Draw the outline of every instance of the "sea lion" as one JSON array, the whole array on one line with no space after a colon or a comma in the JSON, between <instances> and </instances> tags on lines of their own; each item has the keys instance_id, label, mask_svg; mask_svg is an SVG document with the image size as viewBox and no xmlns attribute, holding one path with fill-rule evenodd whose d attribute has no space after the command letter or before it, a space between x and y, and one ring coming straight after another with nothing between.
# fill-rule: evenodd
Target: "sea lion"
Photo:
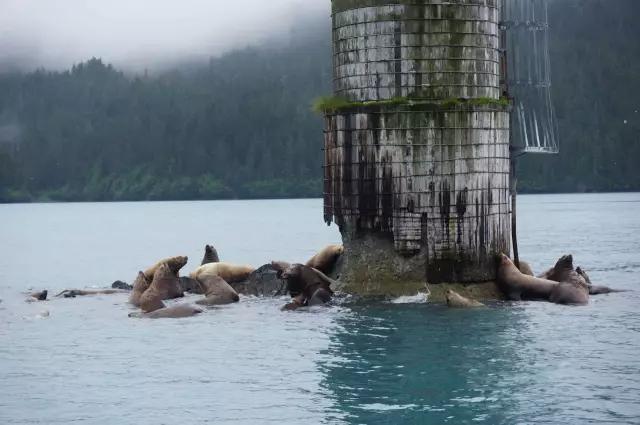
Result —
<instances>
[{"instance_id":1,"label":"sea lion","mask_svg":"<svg viewBox=\"0 0 640 425\"><path fill-rule=\"evenodd\" d=\"M182 304L174 306L161 308L148 313L130 313L128 317L147 318L155 319L158 318L179 318L190 317L202 313L203 311L202 309L186 304Z\"/></svg>"},{"instance_id":2,"label":"sea lion","mask_svg":"<svg viewBox=\"0 0 640 425\"><path fill-rule=\"evenodd\" d=\"M115 289L93 290L69 289L61 291L61 292L54 296L57 297L63 296L65 298L73 298L77 296L103 295L110 295L120 293L127 293L130 291Z\"/></svg>"},{"instance_id":3,"label":"sea lion","mask_svg":"<svg viewBox=\"0 0 640 425\"><path fill-rule=\"evenodd\" d=\"M180 270L188 261L188 256L177 256L163 259L159 261L155 264L146 270L144 272L146 278L151 281L153 279L156 269L162 264L167 264L169 268L174 274L174 275L178 276Z\"/></svg>"},{"instance_id":4,"label":"sea lion","mask_svg":"<svg viewBox=\"0 0 640 425\"><path fill-rule=\"evenodd\" d=\"M448 307L457 308L466 308L485 307L485 305L475 300L464 297L452 290L450 288L446 293L446 301Z\"/></svg>"},{"instance_id":5,"label":"sea lion","mask_svg":"<svg viewBox=\"0 0 640 425\"><path fill-rule=\"evenodd\" d=\"M164 263L159 265L154 274L154 277L149 287L142 295L139 301L141 310L146 313L160 309L166 307L162 301L162 300L170 298L170 295L176 291L176 287L179 287L179 282L174 273L166 263Z\"/></svg>"},{"instance_id":6,"label":"sea lion","mask_svg":"<svg viewBox=\"0 0 640 425\"><path fill-rule=\"evenodd\" d=\"M205 247L205 251L204 256L202 260L201 265L220 262L217 250L211 245L206 245Z\"/></svg>"},{"instance_id":7,"label":"sea lion","mask_svg":"<svg viewBox=\"0 0 640 425\"><path fill-rule=\"evenodd\" d=\"M139 271L129 298L129 303L139 308L140 303L140 299L142 295L149 287L151 283L145 276L144 272Z\"/></svg>"},{"instance_id":8,"label":"sea lion","mask_svg":"<svg viewBox=\"0 0 640 425\"><path fill-rule=\"evenodd\" d=\"M517 301L524 300L549 300L550 293L558 284L557 282L524 274L520 272L510 258L503 254L498 255L499 263L497 277L498 285L508 299Z\"/></svg>"},{"instance_id":9,"label":"sea lion","mask_svg":"<svg viewBox=\"0 0 640 425\"><path fill-rule=\"evenodd\" d=\"M206 298L196 301L196 304L203 305L220 305L233 303L239 301L239 297L235 290L222 278L219 276L205 276L201 284Z\"/></svg>"},{"instance_id":10,"label":"sea lion","mask_svg":"<svg viewBox=\"0 0 640 425\"><path fill-rule=\"evenodd\" d=\"M584 305L588 304L589 298L589 292L588 287L577 282L560 282L557 286L553 288L550 294L549 299L550 302L558 304L565 304Z\"/></svg>"},{"instance_id":11,"label":"sea lion","mask_svg":"<svg viewBox=\"0 0 640 425\"><path fill-rule=\"evenodd\" d=\"M229 283L239 282L244 280L255 270L253 267L246 265L238 265L230 263L219 262L217 263L210 263L202 265L189 275L190 277L197 280L202 283L205 276L219 276Z\"/></svg>"},{"instance_id":12,"label":"sea lion","mask_svg":"<svg viewBox=\"0 0 640 425\"><path fill-rule=\"evenodd\" d=\"M334 282L320 271L305 265L299 264L293 264L282 273L282 277L287 283L287 287L288 291L293 298L292 303L285 305L282 309L294 309L300 306L305 305L311 306L316 305L323 305L330 301L334 293L329 286Z\"/></svg>"},{"instance_id":13,"label":"sea lion","mask_svg":"<svg viewBox=\"0 0 640 425\"><path fill-rule=\"evenodd\" d=\"M41 301L45 301L47 298L48 292L49 291L45 289L45 290L37 292L31 293L30 296L36 300Z\"/></svg>"},{"instance_id":14,"label":"sea lion","mask_svg":"<svg viewBox=\"0 0 640 425\"><path fill-rule=\"evenodd\" d=\"M621 290L615 289L605 286L593 285L588 275L581 267L576 267L576 271L584 280L587 283L589 291L589 295L599 295L603 294L623 292L628 292L625 290Z\"/></svg>"},{"instance_id":15,"label":"sea lion","mask_svg":"<svg viewBox=\"0 0 640 425\"><path fill-rule=\"evenodd\" d=\"M306 266L314 268L324 273L330 273L340 255L342 255L344 251L344 247L340 243L335 245L329 245L324 248L307 261Z\"/></svg>"},{"instance_id":16,"label":"sea lion","mask_svg":"<svg viewBox=\"0 0 640 425\"><path fill-rule=\"evenodd\" d=\"M589 299L589 286L585 277L586 273L578 273L574 268L572 255L568 254L561 257L551 269L547 270L544 274L547 279L560 283L553 289L550 295L549 301L560 304L571 304L584 305L588 303Z\"/></svg>"}]
</instances>

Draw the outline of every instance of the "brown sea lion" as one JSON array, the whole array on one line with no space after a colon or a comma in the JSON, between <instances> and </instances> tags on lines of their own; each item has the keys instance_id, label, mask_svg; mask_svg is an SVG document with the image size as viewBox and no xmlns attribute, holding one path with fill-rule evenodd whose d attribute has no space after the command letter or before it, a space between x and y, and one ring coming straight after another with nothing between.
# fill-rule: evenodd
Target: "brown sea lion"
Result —
<instances>
[{"instance_id":1,"label":"brown sea lion","mask_svg":"<svg viewBox=\"0 0 640 425\"><path fill-rule=\"evenodd\" d=\"M139 301L141 310L146 313L166 307L162 301L169 298L171 293L175 292L175 287L180 285L178 279L168 265L164 263L159 265L154 274L154 277L149 287L142 295Z\"/></svg>"},{"instance_id":2,"label":"brown sea lion","mask_svg":"<svg viewBox=\"0 0 640 425\"><path fill-rule=\"evenodd\" d=\"M204 256L202 260L201 265L220 262L217 250L211 245L206 245L205 247L205 251Z\"/></svg>"},{"instance_id":3,"label":"brown sea lion","mask_svg":"<svg viewBox=\"0 0 640 425\"><path fill-rule=\"evenodd\" d=\"M178 276L180 270L188 261L188 257L184 256L177 256L163 259L159 261L155 264L146 270L144 272L146 278L151 281L153 279L156 269L162 264L167 264L169 268L174 274L174 275Z\"/></svg>"},{"instance_id":4,"label":"brown sea lion","mask_svg":"<svg viewBox=\"0 0 640 425\"><path fill-rule=\"evenodd\" d=\"M130 291L124 290L115 289L93 290L68 289L56 294L55 297L63 296L65 298L72 298L78 296L103 295L109 295L121 293L127 293Z\"/></svg>"},{"instance_id":5,"label":"brown sea lion","mask_svg":"<svg viewBox=\"0 0 640 425\"><path fill-rule=\"evenodd\" d=\"M560 282L551 292L549 298L549 302L560 304L567 304L584 305L588 304L589 298L589 291L587 286L577 282Z\"/></svg>"},{"instance_id":6,"label":"brown sea lion","mask_svg":"<svg viewBox=\"0 0 640 425\"><path fill-rule=\"evenodd\" d=\"M522 300L548 300L552 290L559 284L553 281L526 275L520 272L510 258L504 254L500 254L497 276L498 285L508 299L517 301Z\"/></svg>"},{"instance_id":7,"label":"brown sea lion","mask_svg":"<svg viewBox=\"0 0 640 425\"><path fill-rule=\"evenodd\" d=\"M205 276L201 284L205 297L206 298L196 301L196 304L203 305L220 305L233 303L239 301L239 297L235 290L223 279L219 276Z\"/></svg>"},{"instance_id":8,"label":"brown sea lion","mask_svg":"<svg viewBox=\"0 0 640 425\"><path fill-rule=\"evenodd\" d=\"M160 318L179 318L190 317L202 313L203 311L202 309L186 304L182 304L174 306L161 308L148 313L130 313L128 317L147 318L153 319Z\"/></svg>"},{"instance_id":9,"label":"brown sea lion","mask_svg":"<svg viewBox=\"0 0 640 425\"><path fill-rule=\"evenodd\" d=\"M230 263L220 262L216 263L210 263L202 265L193 272L191 273L190 277L197 280L202 283L205 276L219 276L229 283L239 282L245 280L254 271L253 267L246 265L238 265Z\"/></svg>"},{"instance_id":10,"label":"brown sea lion","mask_svg":"<svg viewBox=\"0 0 640 425\"><path fill-rule=\"evenodd\" d=\"M139 271L136 279L134 282L133 288L130 294L129 303L137 307L140 305L140 299L142 295L149 287L151 283L146 277L142 271Z\"/></svg>"},{"instance_id":11,"label":"brown sea lion","mask_svg":"<svg viewBox=\"0 0 640 425\"><path fill-rule=\"evenodd\" d=\"M574 269L573 260L573 256L569 254L561 257L552 268L544 273L547 279L558 282L560 284L551 292L549 301L560 304L571 304L584 305L588 303L589 299L589 285L585 277L585 273L579 273Z\"/></svg>"},{"instance_id":12,"label":"brown sea lion","mask_svg":"<svg viewBox=\"0 0 640 425\"><path fill-rule=\"evenodd\" d=\"M344 251L344 247L340 243L335 245L329 245L324 248L307 261L306 266L314 268L324 273L330 273L334 266L338 258L342 255Z\"/></svg>"},{"instance_id":13,"label":"brown sea lion","mask_svg":"<svg viewBox=\"0 0 640 425\"><path fill-rule=\"evenodd\" d=\"M303 305L313 306L325 304L330 301L334 293L329 286L334 282L321 272L313 268L300 264L293 264L282 273L282 277L287 283L287 287L288 291L293 298L292 303L286 305L283 309L293 309Z\"/></svg>"},{"instance_id":14,"label":"brown sea lion","mask_svg":"<svg viewBox=\"0 0 640 425\"><path fill-rule=\"evenodd\" d=\"M448 307L457 308L468 308L485 307L485 305L475 300L464 297L452 290L450 288L446 293L446 301Z\"/></svg>"}]
</instances>

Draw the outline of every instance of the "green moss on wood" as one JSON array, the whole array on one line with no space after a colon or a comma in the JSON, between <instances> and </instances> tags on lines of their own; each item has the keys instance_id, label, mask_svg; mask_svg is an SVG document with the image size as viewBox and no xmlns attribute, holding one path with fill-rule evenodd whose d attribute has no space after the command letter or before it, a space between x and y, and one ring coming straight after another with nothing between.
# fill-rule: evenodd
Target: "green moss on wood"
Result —
<instances>
[{"instance_id":1,"label":"green moss on wood","mask_svg":"<svg viewBox=\"0 0 640 425\"><path fill-rule=\"evenodd\" d=\"M507 107L511 104L508 98L495 99L487 97L483 97L467 99L457 98L452 98L440 100L425 100L406 97L395 97L391 99L374 101L367 101L361 102L351 101L345 98L337 96L327 96L316 99L313 103L312 108L314 112L321 114L330 114L363 107L401 105L418 108L431 107L434 109L450 109L467 106L486 106Z\"/></svg>"}]
</instances>

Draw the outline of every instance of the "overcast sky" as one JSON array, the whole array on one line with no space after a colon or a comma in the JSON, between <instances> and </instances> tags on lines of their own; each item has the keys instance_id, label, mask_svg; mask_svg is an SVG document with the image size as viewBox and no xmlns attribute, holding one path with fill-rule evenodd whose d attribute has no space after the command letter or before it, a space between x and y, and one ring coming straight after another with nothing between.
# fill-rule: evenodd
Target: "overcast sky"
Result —
<instances>
[{"instance_id":1,"label":"overcast sky","mask_svg":"<svg viewBox=\"0 0 640 425\"><path fill-rule=\"evenodd\" d=\"M0 69L17 66L32 68L40 66L60 69L95 56L122 67L137 70L163 63L189 59L207 58L233 48L253 44L272 36L287 34L296 18L312 14L330 16L330 0L72 0L0 0Z\"/></svg>"}]
</instances>

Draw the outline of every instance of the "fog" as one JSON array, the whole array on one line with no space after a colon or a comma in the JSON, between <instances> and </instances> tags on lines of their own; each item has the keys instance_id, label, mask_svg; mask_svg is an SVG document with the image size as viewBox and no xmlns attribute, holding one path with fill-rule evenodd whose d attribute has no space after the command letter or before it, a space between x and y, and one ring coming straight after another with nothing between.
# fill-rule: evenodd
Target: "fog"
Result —
<instances>
[{"instance_id":1,"label":"fog","mask_svg":"<svg viewBox=\"0 0 640 425\"><path fill-rule=\"evenodd\" d=\"M55 69L67 68L74 64L95 56L124 69L135 70L157 67L185 60L203 60L232 49L288 36L295 23L310 16L330 16L330 0L250 0L236 1L200 0L0 0L0 70L44 68Z\"/></svg>"}]
</instances>

